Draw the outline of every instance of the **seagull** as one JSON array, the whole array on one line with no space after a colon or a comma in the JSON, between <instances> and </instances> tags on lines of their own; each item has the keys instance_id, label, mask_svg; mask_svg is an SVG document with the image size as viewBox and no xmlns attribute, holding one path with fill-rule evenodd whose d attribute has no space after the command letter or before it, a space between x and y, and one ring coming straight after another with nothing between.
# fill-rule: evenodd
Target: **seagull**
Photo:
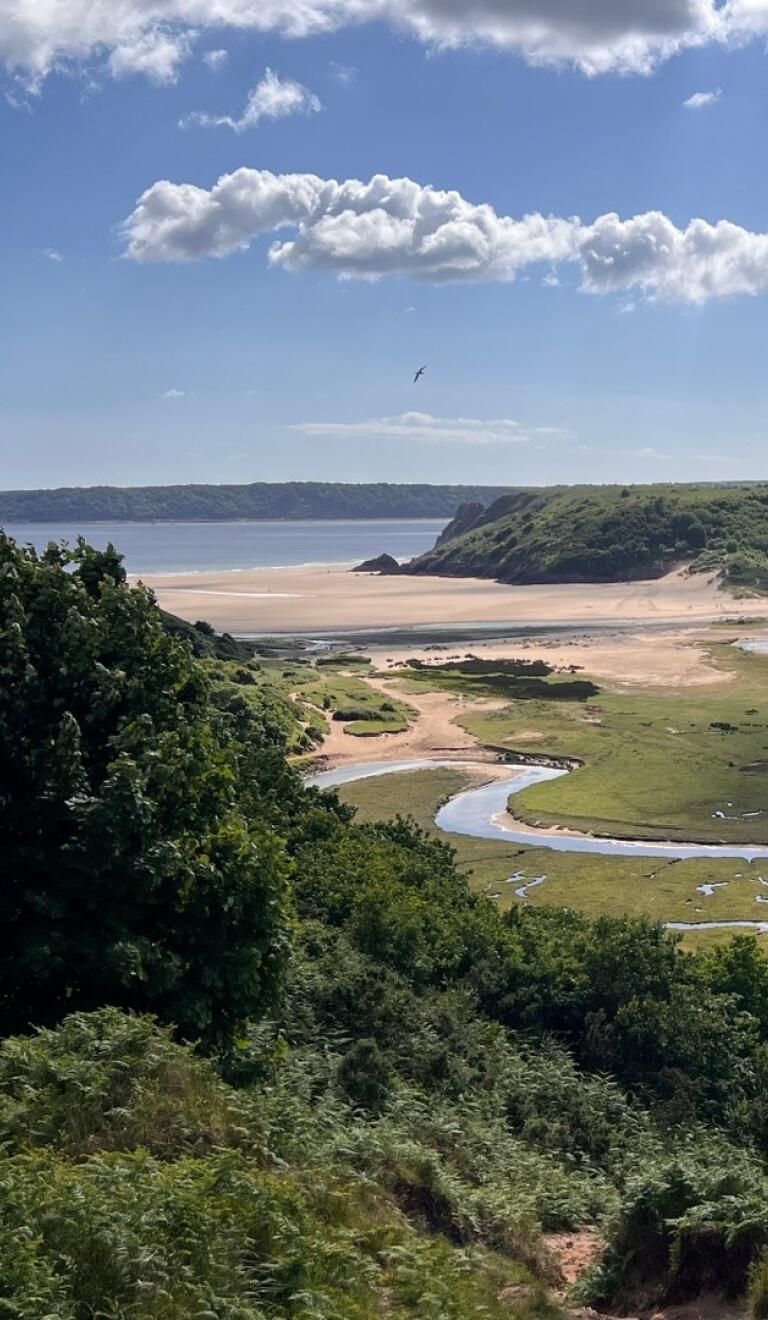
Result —
<instances>
[{"instance_id":1,"label":"seagull","mask_svg":"<svg viewBox=\"0 0 768 1320\"><path fill-rule=\"evenodd\" d=\"M414 384L418 382L420 378L426 371L427 364L419 368L414 377Z\"/></svg>"}]
</instances>

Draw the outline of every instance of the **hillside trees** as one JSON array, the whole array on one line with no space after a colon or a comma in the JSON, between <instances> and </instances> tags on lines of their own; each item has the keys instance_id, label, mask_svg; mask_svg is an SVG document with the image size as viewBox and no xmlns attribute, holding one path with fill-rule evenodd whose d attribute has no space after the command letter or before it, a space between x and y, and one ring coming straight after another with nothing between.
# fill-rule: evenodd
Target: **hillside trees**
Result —
<instances>
[{"instance_id":1,"label":"hillside trees","mask_svg":"<svg viewBox=\"0 0 768 1320\"><path fill-rule=\"evenodd\" d=\"M262 792L253 744L246 757L209 699L207 683L186 646L168 636L149 592L129 586L115 550L49 548L39 555L0 535L0 822L4 873L0 909L8 953L0 973L0 1031L54 1023L66 1012L110 1003L155 1013L210 1048L226 1049L242 1020L262 1014L274 998L287 950L285 895L289 864L281 838L264 816L247 817L242 805Z\"/></svg>"}]
</instances>

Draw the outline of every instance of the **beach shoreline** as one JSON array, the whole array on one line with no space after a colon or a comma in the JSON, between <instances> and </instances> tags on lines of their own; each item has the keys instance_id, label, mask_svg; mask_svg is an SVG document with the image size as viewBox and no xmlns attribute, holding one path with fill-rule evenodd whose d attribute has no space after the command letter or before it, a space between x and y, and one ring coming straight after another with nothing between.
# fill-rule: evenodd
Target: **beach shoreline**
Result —
<instances>
[{"instance_id":1,"label":"beach shoreline","mask_svg":"<svg viewBox=\"0 0 768 1320\"><path fill-rule=\"evenodd\" d=\"M712 575L692 575L680 570L650 581L512 586L484 579L396 575L391 577L352 573L345 565L305 565L300 567L198 573L192 578L179 573L141 574L140 579L153 590L161 607L192 622L203 618L220 630L243 636L277 636L318 637L399 629L454 628L486 631L495 624L508 628L603 627L631 624L697 624L746 614L768 618L768 598L739 602L721 592Z\"/></svg>"}]
</instances>

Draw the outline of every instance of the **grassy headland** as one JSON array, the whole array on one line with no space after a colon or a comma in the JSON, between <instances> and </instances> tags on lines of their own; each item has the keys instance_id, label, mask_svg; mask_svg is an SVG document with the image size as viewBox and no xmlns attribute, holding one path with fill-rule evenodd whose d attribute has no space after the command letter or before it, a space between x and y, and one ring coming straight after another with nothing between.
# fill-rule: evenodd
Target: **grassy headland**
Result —
<instances>
[{"instance_id":1,"label":"grassy headland","mask_svg":"<svg viewBox=\"0 0 768 1320\"><path fill-rule=\"evenodd\" d=\"M696 569L718 571L737 589L763 588L768 582L768 483L750 484L556 487L512 492L471 517L461 509L434 549L414 560L405 570L410 573L486 577L517 584L615 581L658 577L678 563L692 563Z\"/></svg>"}]
</instances>

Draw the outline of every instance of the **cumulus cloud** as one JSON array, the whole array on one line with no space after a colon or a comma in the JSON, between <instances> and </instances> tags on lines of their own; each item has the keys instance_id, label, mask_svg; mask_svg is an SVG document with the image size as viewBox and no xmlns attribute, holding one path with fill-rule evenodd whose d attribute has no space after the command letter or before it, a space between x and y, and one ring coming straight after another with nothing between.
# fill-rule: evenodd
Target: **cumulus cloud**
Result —
<instances>
[{"instance_id":1,"label":"cumulus cloud","mask_svg":"<svg viewBox=\"0 0 768 1320\"><path fill-rule=\"evenodd\" d=\"M292 229L292 236L276 238L269 249L269 262L290 271L328 271L343 279L377 279L389 274L437 284L461 281L510 282L534 265L546 264L549 280L558 267L569 263L580 272L582 289L590 294L633 293L646 298L702 304L712 298L762 291L768 284L768 234L749 231L724 219L714 224L697 218L681 229L661 212L653 211L626 219L610 212L585 225L580 219L530 214L519 218L498 214L490 205L470 203L455 191L442 191L409 179L374 175L368 182L325 180L313 174L282 174L245 168L222 176L211 189L159 180L144 193L121 229L128 257L139 262L189 261L207 257L222 258L249 247L257 237Z\"/></svg>"},{"instance_id":2,"label":"cumulus cloud","mask_svg":"<svg viewBox=\"0 0 768 1320\"><path fill-rule=\"evenodd\" d=\"M43 250L43 255L49 260L56 263L60 263L64 260L63 255L57 249L51 248L47 248Z\"/></svg>"},{"instance_id":3,"label":"cumulus cloud","mask_svg":"<svg viewBox=\"0 0 768 1320\"><path fill-rule=\"evenodd\" d=\"M193 185L159 181L145 192L122 228L129 258L140 261L185 261L207 256L223 257L249 246L255 237L292 226L296 236L272 244L269 261L292 271L325 269L347 278L377 278L389 273L430 281L513 279L518 270L533 262L571 259L575 256L579 222L536 214L519 219L497 215L491 206L470 204L457 191L441 191L405 178L393 179L377 174L367 182L351 179L341 183L309 174L283 174L244 168L222 176L210 191Z\"/></svg>"},{"instance_id":4,"label":"cumulus cloud","mask_svg":"<svg viewBox=\"0 0 768 1320\"><path fill-rule=\"evenodd\" d=\"M695 92L683 102L683 107L692 110L697 110L709 107L717 102L720 98L722 94L721 89L714 90Z\"/></svg>"},{"instance_id":5,"label":"cumulus cloud","mask_svg":"<svg viewBox=\"0 0 768 1320\"><path fill-rule=\"evenodd\" d=\"M185 397L186 391L175 388L171 388L164 391L161 397L169 400L173 400Z\"/></svg>"},{"instance_id":6,"label":"cumulus cloud","mask_svg":"<svg viewBox=\"0 0 768 1320\"><path fill-rule=\"evenodd\" d=\"M54 68L105 58L113 72L142 69L154 77L169 78L157 69L175 68L197 33L208 28L276 32L296 39L374 20L436 48L483 45L515 53L533 64L576 66L589 76L612 72L646 74L679 51L715 41L743 41L768 30L768 0L606 0L479 0L57 0L46 5L45 22L41 17L41 0L4 0L0 9L0 61L35 86ZM146 54L146 43L155 50L153 55ZM168 47L177 42L175 58Z\"/></svg>"},{"instance_id":7,"label":"cumulus cloud","mask_svg":"<svg viewBox=\"0 0 768 1320\"><path fill-rule=\"evenodd\" d=\"M315 438L351 439L401 439L429 443L456 443L476 445L497 444L524 444L537 435L566 434L554 428L527 428L512 419L437 418L426 413L411 411L397 416L370 419L357 422L301 422L287 428Z\"/></svg>"},{"instance_id":8,"label":"cumulus cloud","mask_svg":"<svg viewBox=\"0 0 768 1320\"><path fill-rule=\"evenodd\" d=\"M204 112L194 112L182 118L178 123L184 128L194 125L209 127L228 127L239 133L258 126L262 119L278 119L299 113L307 114L319 112L322 107L318 98L301 84L292 80L282 80L278 74L267 68L261 82L249 92L245 106L239 118L228 116L213 116Z\"/></svg>"}]
</instances>

